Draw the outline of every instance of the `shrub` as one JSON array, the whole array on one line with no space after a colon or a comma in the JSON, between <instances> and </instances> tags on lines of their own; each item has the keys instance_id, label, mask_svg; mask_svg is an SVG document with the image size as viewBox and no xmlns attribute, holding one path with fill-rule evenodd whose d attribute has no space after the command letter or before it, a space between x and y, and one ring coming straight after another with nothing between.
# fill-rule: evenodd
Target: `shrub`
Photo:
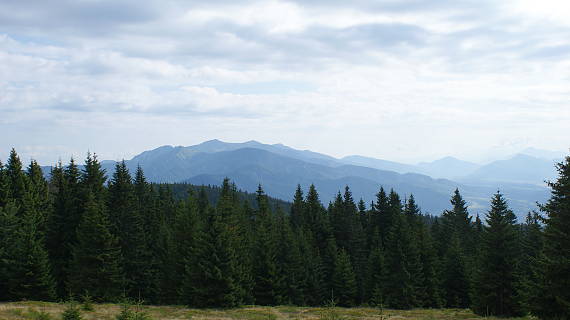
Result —
<instances>
[{"instance_id":1,"label":"shrub","mask_svg":"<svg viewBox=\"0 0 570 320\"><path fill-rule=\"evenodd\" d=\"M138 301L134 306L134 310L132 310L131 305L127 300L122 306L121 312L116 316L116 320L152 320L150 316L141 309L142 301Z\"/></svg>"},{"instance_id":2,"label":"shrub","mask_svg":"<svg viewBox=\"0 0 570 320\"><path fill-rule=\"evenodd\" d=\"M76 302L74 300L70 300L66 308L62 314L62 320L81 320L83 319L81 315L81 313L78 307Z\"/></svg>"},{"instance_id":3,"label":"shrub","mask_svg":"<svg viewBox=\"0 0 570 320\"><path fill-rule=\"evenodd\" d=\"M82 297L82 302L81 309L85 311L94 311L93 301L91 296L89 295L87 291L86 291L84 295Z\"/></svg>"}]
</instances>

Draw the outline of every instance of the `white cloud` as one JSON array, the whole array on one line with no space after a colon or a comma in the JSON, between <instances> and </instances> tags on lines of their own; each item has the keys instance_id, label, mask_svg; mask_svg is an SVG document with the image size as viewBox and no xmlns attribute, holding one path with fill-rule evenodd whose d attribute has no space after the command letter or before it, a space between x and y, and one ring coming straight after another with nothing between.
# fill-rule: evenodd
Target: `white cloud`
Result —
<instances>
[{"instance_id":1,"label":"white cloud","mask_svg":"<svg viewBox=\"0 0 570 320\"><path fill-rule=\"evenodd\" d=\"M19 15L0 23L5 33L0 35L0 159L5 157L9 148L15 146L25 155L51 162L71 154L82 156L88 148L114 160L163 144L190 144L213 138L235 141L255 139L271 143L278 142L340 156L355 153L407 161L427 160L450 154L474 159L493 146L535 147L564 150L568 147L566 132L570 122L569 93L570 56L564 47L570 44L570 31L561 19L568 5L557 7L552 2L535 9L533 3L523 0L500 4L485 1L471 7L450 2L445 6L419 2L413 9L394 2L376 8L374 2L317 4L276 1L204 4L193 6L181 2L143 8L123 20L115 16L104 26L91 16L91 24L66 25L64 21L52 21L61 12L29 9L30 17ZM77 20L91 11L77 6ZM103 11L103 5L90 4Z\"/></svg>"}]
</instances>

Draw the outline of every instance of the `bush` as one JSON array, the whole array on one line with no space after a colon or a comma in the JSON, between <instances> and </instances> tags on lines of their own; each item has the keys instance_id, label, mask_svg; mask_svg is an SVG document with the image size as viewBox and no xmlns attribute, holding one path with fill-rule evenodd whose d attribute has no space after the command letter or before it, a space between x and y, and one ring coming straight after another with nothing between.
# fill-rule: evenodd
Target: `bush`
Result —
<instances>
[{"instance_id":1,"label":"bush","mask_svg":"<svg viewBox=\"0 0 570 320\"><path fill-rule=\"evenodd\" d=\"M131 308L131 304L127 301L128 302L123 303L121 312L116 316L116 320L152 320L150 316L141 309L142 301L137 302L134 306L134 312Z\"/></svg>"},{"instance_id":2,"label":"bush","mask_svg":"<svg viewBox=\"0 0 570 320\"><path fill-rule=\"evenodd\" d=\"M82 297L82 302L81 309L85 311L94 311L93 301L91 296L89 295L87 291L86 291L84 295Z\"/></svg>"},{"instance_id":3,"label":"bush","mask_svg":"<svg viewBox=\"0 0 570 320\"><path fill-rule=\"evenodd\" d=\"M62 314L62 320L81 320L83 319L81 315L81 313L75 301L71 300L68 304L68 305Z\"/></svg>"},{"instance_id":4,"label":"bush","mask_svg":"<svg viewBox=\"0 0 570 320\"><path fill-rule=\"evenodd\" d=\"M322 320L338 320L345 319L340 315L339 315L336 309L336 302L335 300L331 298L331 300L326 303L323 312L321 312L319 319Z\"/></svg>"}]
</instances>

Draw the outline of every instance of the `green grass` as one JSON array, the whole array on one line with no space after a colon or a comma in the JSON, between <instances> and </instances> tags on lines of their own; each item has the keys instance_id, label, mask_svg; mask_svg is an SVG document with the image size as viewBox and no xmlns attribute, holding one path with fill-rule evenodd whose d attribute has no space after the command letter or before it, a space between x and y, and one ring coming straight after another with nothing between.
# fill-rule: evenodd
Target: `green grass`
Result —
<instances>
[{"instance_id":1,"label":"green grass","mask_svg":"<svg viewBox=\"0 0 570 320\"><path fill-rule=\"evenodd\" d=\"M406 320L467 319L500 319L491 317L487 318L480 317L465 309L428 309L396 310L386 309L382 311L378 309L362 307L354 308L319 308L284 306L270 307L248 306L232 309L193 309L180 306L141 306L142 310L154 320L181 320L185 319L202 320L327 320ZM59 320L66 304L28 301L26 302L0 303L0 320ZM93 304L94 310L89 312L81 311L84 320L114 320L121 310L121 306L117 304ZM534 318L515 318L521 320L529 320Z\"/></svg>"}]
</instances>

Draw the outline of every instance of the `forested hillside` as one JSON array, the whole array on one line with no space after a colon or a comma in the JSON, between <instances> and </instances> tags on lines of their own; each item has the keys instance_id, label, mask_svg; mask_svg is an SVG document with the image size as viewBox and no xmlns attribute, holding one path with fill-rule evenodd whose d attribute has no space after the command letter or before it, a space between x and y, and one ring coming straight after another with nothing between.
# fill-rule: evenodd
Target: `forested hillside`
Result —
<instances>
[{"instance_id":1,"label":"forested hillside","mask_svg":"<svg viewBox=\"0 0 570 320\"><path fill-rule=\"evenodd\" d=\"M124 162L117 163L109 180L95 155L88 155L81 170L75 162L54 167L47 181L35 160L25 168L13 149L6 164L0 167L0 300L56 300L88 295L97 301L118 302L125 296L156 304L182 304L194 307L231 307L246 304L320 306L332 299L340 306L374 305L397 309L424 308L471 308L480 315L516 316L531 312L547 319L564 319L570 314L570 156L558 166L559 179L551 183L552 197L541 208L543 216L535 212L528 213L526 220L519 222L500 191L490 199L490 209L485 216L470 216L459 189L451 194L449 207L438 217L424 216L412 195L401 198L395 191L380 188L371 206L354 199L348 186L330 203L323 205L316 187L292 190L294 200L289 208L269 199L260 185L253 204L226 178L218 190L190 187L188 195L181 198L183 186L155 185L148 183L141 167L131 173Z\"/></svg>"}]
</instances>

